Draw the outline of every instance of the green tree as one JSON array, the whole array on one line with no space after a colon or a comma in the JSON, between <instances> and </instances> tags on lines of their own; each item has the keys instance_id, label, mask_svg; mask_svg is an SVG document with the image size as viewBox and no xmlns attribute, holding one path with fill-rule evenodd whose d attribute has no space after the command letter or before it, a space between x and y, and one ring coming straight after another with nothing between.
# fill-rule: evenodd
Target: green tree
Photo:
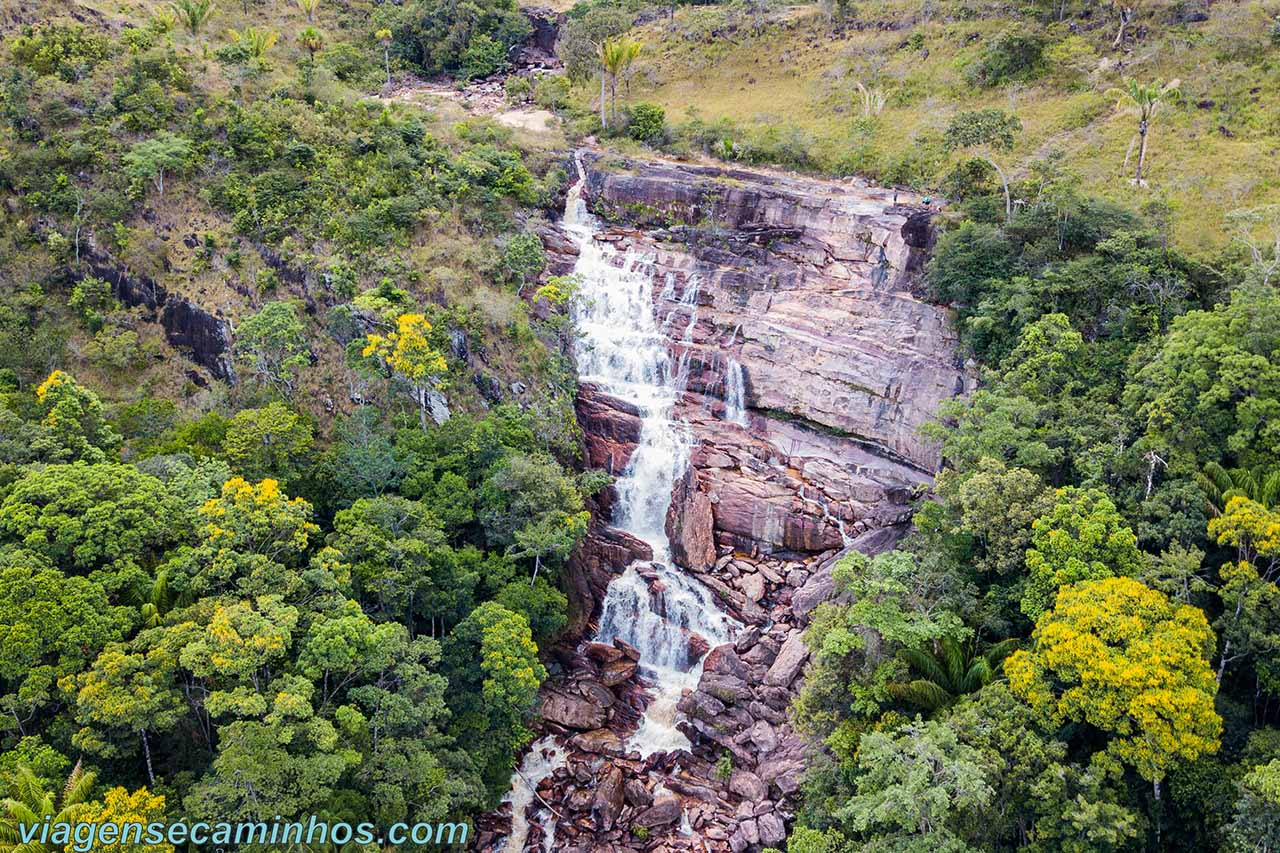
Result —
<instances>
[{"instance_id":1,"label":"green tree","mask_svg":"<svg viewBox=\"0 0 1280 853\"><path fill-rule=\"evenodd\" d=\"M275 402L261 408L242 410L235 415L228 424L223 446L224 454L236 473L252 481L274 476L284 483L299 475L313 446L313 431L311 425L283 403Z\"/></svg>"},{"instance_id":2,"label":"green tree","mask_svg":"<svg viewBox=\"0 0 1280 853\"><path fill-rule=\"evenodd\" d=\"M215 7L212 0L175 0L171 4L171 8L181 22L188 30L191 35L195 36L211 15Z\"/></svg>"},{"instance_id":3,"label":"green tree","mask_svg":"<svg viewBox=\"0 0 1280 853\"><path fill-rule=\"evenodd\" d=\"M1174 764L1217 752L1223 723L1214 708L1217 685L1207 659L1215 641L1204 613L1194 607L1172 604L1167 597L1130 578L1112 577L1067 586L1059 591L1056 605L1040 617L1033 635L1034 649L1011 654L1004 665L1012 691L1026 701L1048 725L1056 726L1068 721L1085 722L1111 737L1108 750L1152 783L1156 800L1160 800L1160 783Z\"/></svg>"},{"instance_id":4,"label":"green tree","mask_svg":"<svg viewBox=\"0 0 1280 853\"><path fill-rule=\"evenodd\" d=\"M73 744L89 753L106 757L132 756L141 747L148 779L153 786L156 780L150 735L168 731L177 725L187 707L175 681L177 661L171 648L162 643L150 643L156 629L141 635L130 645L113 645L102 652L89 670L75 676L66 676L60 682L60 688L76 696L75 717L82 727L73 737Z\"/></svg>"},{"instance_id":5,"label":"green tree","mask_svg":"<svg viewBox=\"0 0 1280 853\"><path fill-rule=\"evenodd\" d=\"M48 566L42 558L28 552L9 549L0 554L0 683L4 687L0 710L23 735L46 719L49 705L56 701L54 687L60 678L82 672L109 643L122 640L137 618L129 608L112 605L103 587L83 577L69 576Z\"/></svg>"},{"instance_id":6,"label":"green tree","mask_svg":"<svg viewBox=\"0 0 1280 853\"><path fill-rule=\"evenodd\" d=\"M60 791L49 791L29 767L19 767L8 780L8 794L0 803L4 815L0 819L0 850L15 853L61 853L63 844L21 843L21 829L25 826L37 825L48 819L50 823L72 824L88 818L91 808L90 799L97 780L96 773L84 770L82 763L77 762Z\"/></svg>"},{"instance_id":7,"label":"green tree","mask_svg":"<svg viewBox=\"0 0 1280 853\"><path fill-rule=\"evenodd\" d=\"M962 112L953 118L944 133L944 142L949 151L972 151L990 163L1000 177L1005 199L1006 220L1012 220L1012 201L1007 173L995 159L996 152L1007 152L1013 148L1018 134L1023 129L1019 119L996 109Z\"/></svg>"},{"instance_id":8,"label":"green tree","mask_svg":"<svg viewBox=\"0 0 1280 853\"><path fill-rule=\"evenodd\" d=\"M1226 467L1273 468L1280 464L1280 356L1280 295L1276 289L1251 286L1232 291L1229 301L1209 311L1192 311L1173 321L1170 331L1148 361L1140 367L1126 387L1124 400L1146 429L1136 449L1159 454L1172 470L1194 472L1212 460Z\"/></svg>"},{"instance_id":9,"label":"green tree","mask_svg":"<svg viewBox=\"0 0 1280 853\"><path fill-rule=\"evenodd\" d=\"M310 351L307 343L306 328L293 301L270 301L259 311L242 322L236 332L235 350L241 361L259 381L277 389L287 398L294 394L299 376L310 365Z\"/></svg>"},{"instance_id":10,"label":"green tree","mask_svg":"<svg viewBox=\"0 0 1280 853\"><path fill-rule=\"evenodd\" d=\"M602 127L608 130L610 118L617 115L617 83L619 77L626 74L642 49L642 43L627 37L621 36L614 38L607 38L597 46L597 55L600 71L600 115ZM606 98L606 80L608 84L608 98ZM605 106L609 106L608 113Z\"/></svg>"},{"instance_id":11,"label":"green tree","mask_svg":"<svg viewBox=\"0 0 1280 853\"><path fill-rule=\"evenodd\" d=\"M330 542L343 564L349 566L355 595L372 613L398 620L412 626L418 609L430 612L424 605L434 604L435 579L432 575L436 551L447 547L441 524L422 503L391 495L357 500L350 508L338 513L334 520L334 532Z\"/></svg>"},{"instance_id":12,"label":"green tree","mask_svg":"<svg viewBox=\"0 0 1280 853\"><path fill-rule=\"evenodd\" d=\"M482 503L480 518L489 544L506 546L514 556L534 558L534 570L529 584L536 580L543 559L550 558L562 562L586 533L589 516L575 483L551 457L520 454L512 454L494 467L480 490Z\"/></svg>"},{"instance_id":13,"label":"green tree","mask_svg":"<svg viewBox=\"0 0 1280 853\"><path fill-rule=\"evenodd\" d=\"M279 41L279 33L273 30L251 26L247 26L240 30L228 29L227 34L232 44L244 50L247 55L256 60L262 60L266 54Z\"/></svg>"},{"instance_id":14,"label":"green tree","mask_svg":"<svg viewBox=\"0 0 1280 853\"><path fill-rule=\"evenodd\" d=\"M1132 576L1140 574L1145 566L1145 558L1137 546L1135 534L1125 523L1112 501L1099 489L1080 489L1070 487L1058 490L1056 503L1051 511L1032 524L1031 546L1026 553L1028 580L1021 611L1034 620L1050 607L1058 589L1069 584L1119 575Z\"/></svg>"},{"instance_id":15,"label":"green tree","mask_svg":"<svg viewBox=\"0 0 1280 853\"><path fill-rule=\"evenodd\" d=\"M1143 186L1143 171L1147 154L1149 133L1153 121L1164 105L1176 100L1180 94L1180 81L1175 79L1166 84L1159 80L1145 84L1131 79L1126 81L1125 88L1108 90L1108 96L1118 99L1117 107L1137 115L1138 123L1136 139L1138 146L1138 155L1134 183ZM1129 152L1131 155L1133 146L1131 143ZM1126 166L1129 161L1126 155Z\"/></svg>"},{"instance_id":16,"label":"green tree","mask_svg":"<svg viewBox=\"0 0 1280 853\"><path fill-rule=\"evenodd\" d=\"M907 676L907 668L896 652L904 648L919 648L948 637L962 638L968 632L959 617L948 608L957 604L961 596L953 572L921 561L909 553L896 550L871 558L854 551L835 564L832 573L837 593L850 603L825 602L817 607L803 638L813 653L812 669L794 706L795 717L802 728L825 737L848 719L876 717L893 698L889 685L901 683Z\"/></svg>"},{"instance_id":17,"label":"green tree","mask_svg":"<svg viewBox=\"0 0 1280 853\"><path fill-rule=\"evenodd\" d=\"M0 507L0 536L48 558L66 571L92 573L112 592L138 584L167 548L189 535L190 523L181 505L158 480L129 465L76 463L33 470L13 485Z\"/></svg>"},{"instance_id":18,"label":"green tree","mask_svg":"<svg viewBox=\"0 0 1280 853\"><path fill-rule=\"evenodd\" d=\"M1274 759L1268 763L1254 767L1239 784L1240 793L1233 818L1227 830L1228 840L1227 850L1248 853L1274 850L1280 847L1280 759Z\"/></svg>"},{"instance_id":19,"label":"green tree","mask_svg":"<svg viewBox=\"0 0 1280 853\"><path fill-rule=\"evenodd\" d=\"M137 142L123 157L124 172L130 178L141 181L151 181L160 195L164 195L166 174L181 174L191 168L195 155L195 149L190 140L163 130L152 138Z\"/></svg>"},{"instance_id":20,"label":"green tree","mask_svg":"<svg viewBox=\"0 0 1280 853\"><path fill-rule=\"evenodd\" d=\"M953 731L941 722L916 720L889 732L874 732L863 735L858 753L857 794L836 813L858 831L872 833L875 839L863 850L944 851L959 853L972 849L964 842L963 822L965 814L986 807L995 794L978 750L960 742Z\"/></svg>"},{"instance_id":21,"label":"green tree","mask_svg":"<svg viewBox=\"0 0 1280 853\"><path fill-rule=\"evenodd\" d=\"M547 673L540 660L526 618L490 600L480 605L452 631L445 646L450 706L455 709L454 728L462 745L483 769L483 776L491 791L502 791L509 783L513 755L527 743L531 735L524 720Z\"/></svg>"},{"instance_id":22,"label":"green tree","mask_svg":"<svg viewBox=\"0 0 1280 853\"><path fill-rule=\"evenodd\" d=\"M889 691L895 698L931 711L951 706L963 696L976 692L994 680L999 672L1001 663L1018 645L1018 639L1004 640L979 653L972 640L963 641L945 636L931 646L903 649L898 654L919 677L907 683L890 684Z\"/></svg>"},{"instance_id":23,"label":"green tree","mask_svg":"<svg viewBox=\"0 0 1280 853\"><path fill-rule=\"evenodd\" d=\"M82 461L93 463L104 462L117 457L122 440L107 421L104 409L97 395L80 385L70 375L55 369L36 390L36 399L43 413L42 425L44 432L36 449L41 457L56 462Z\"/></svg>"}]
</instances>

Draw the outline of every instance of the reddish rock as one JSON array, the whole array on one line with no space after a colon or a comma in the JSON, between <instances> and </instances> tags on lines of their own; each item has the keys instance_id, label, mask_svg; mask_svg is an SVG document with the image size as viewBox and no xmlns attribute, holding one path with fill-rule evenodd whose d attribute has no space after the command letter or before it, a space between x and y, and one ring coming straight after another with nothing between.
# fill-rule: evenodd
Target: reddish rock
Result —
<instances>
[{"instance_id":1,"label":"reddish rock","mask_svg":"<svg viewBox=\"0 0 1280 853\"><path fill-rule=\"evenodd\" d=\"M624 777L621 769L615 766L607 769L598 781L592 803L592 815L597 829L607 832L613 828L624 804Z\"/></svg>"},{"instance_id":2,"label":"reddish rock","mask_svg":"<svg viewBox=\"0 0 1280 853\"><path fill-rule=\"evenodd\" d=\"M651 829L655 827L678 822L682 814L682 806L678 797L669 795L656 798L652 806L639 814L634 820L634 824Z\"/></svg>"},{"instance_id":3,"label":"reddish rock","mask_svg":"<svg viewBox=\"0 0 1280 853\"><path fill-rule=\"evenodd\" d=\"M705 572L715 564L716 558L714 535L714 520L711 500L708 494L699 488L696 469L691 466L676 484L666 518L665 529L670 542L672 559L678 565L696 572Z\"/></svg>"},{"instance_id":4,"label":"reddish rock","mask_svg":"<svg viewBox=\"0 0 1280 853\"><path fill-rule=\"evenodd\" d=\"M598 703L579 696L557 691L548 691L543 694L541 709L542 717L570 729L585 730L597 729L604 725L606 718L606 709Z\"/></svg>"},{"instance_id":5,"label":"reddish rock","mask_svg":"<svg viewBox=\"0 0 1280 853\"><path fill-rule=\"evenodd\" d=\"M590 467L599 468L614 474L620 474L624 471L639 440L642 426L641 412L635 405L612 397L591 383L581 383L575 405L579 422L583 428L587 463Z\"/></svg>"},{"instance_id":6,"label":"reddish rock","mask_svg":"<svg viewBox=\"0 0 1280 853\"><path fill-rule=\"evenodd\" d=\"M617 660L602 667L601 680L604 684L611 687L619 685L631 679L637 671L638 664L628 660Z\"/></svg>"}]
</instances>

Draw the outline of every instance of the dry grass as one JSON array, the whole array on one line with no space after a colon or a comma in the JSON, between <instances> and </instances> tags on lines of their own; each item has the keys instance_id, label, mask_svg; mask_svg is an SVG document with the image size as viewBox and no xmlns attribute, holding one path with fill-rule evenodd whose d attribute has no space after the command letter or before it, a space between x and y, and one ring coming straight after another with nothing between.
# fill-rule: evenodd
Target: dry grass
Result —
<instances>
[{"instance_id":1,"label":"dry grass","mask_svg":"<svg viewBox=\"0 0 1280 853\"><path fill-rule=\"evenodd\" d=\"M1088 47L1074 72L1059 62L1050 75L1031 84L987 91L972 86L963 77L962 66L988 38L1007 26L1009 18L957 21L924 20L919 2L899 2L877 13L888 31L876 27L833 35L815 6L788 8L759 36L742 27L728 38L698 39L724 12L705 8L682 9L673 32L664 21L641 28L638 35L647 44L631 86L631 99L662 104L672 120L727 117L747 127L785 122L812 134L819 163L835 164L853 144L853 120L857 112L855 79L880 87L889 98L872 139L883 152L903 151L919 135L942 130L950 116L961 110L995 107L1016 112L1025 129L1009 159L1015 175L1025 176L1034 162L1056 156L1087 192L1134 204L1160 198L1174 203L1177 240L1190 250L1210 250L1225 243L1221 218L1233 208L1280 202L1280 50L1264 41L1272 10L1264 3L1213 4L1208 21L1187 26L1168 26L1169 4L1149 3L1140 41L1125 51L1111 51L1109 22L1102 20L1075 41ZM1137 123L1104 94L1127 78L1183 80L1184 101L1158 116L1151 137L1146 188L1134 187L1125 160ZM927 53L904 46L913 32L920 33ZM1050 37L1059 42L1070 34L1055 26Z\"/></svg>"}]
</instances>

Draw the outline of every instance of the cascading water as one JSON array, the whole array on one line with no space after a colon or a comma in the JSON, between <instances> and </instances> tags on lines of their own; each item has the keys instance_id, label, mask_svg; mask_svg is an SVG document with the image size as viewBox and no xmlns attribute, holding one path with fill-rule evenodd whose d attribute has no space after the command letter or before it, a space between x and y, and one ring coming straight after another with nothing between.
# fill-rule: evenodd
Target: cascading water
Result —
<instances>
[{"instance_id":1,"label":"cascading water","mask_svg":"<svg viewBox=\"0 0 1280 853\"><path fill-rule=\"evenodd\" d=\"M740 426L748 426L748 421L745 406L745 379L743 367L736 359L730 358L727 362L725 373L725 420Z\"/></svg>"},{"instance_id":2,"label":"cascading water","mask_svg":"<svg viewBox=\"0 0 1280 853\"><path fill-rule=\"evenodd\" d=\"M580 378L641 409L642 431L626 471L616 480L615 525L652 547L653 562L631 566L610 583L602 607L597 642L625 641L639 650L641 671L652 688L652 699L628 747L644 754L690 747L689 740L675 728L676 705L685 688L696 686L705 654L690 642L696 634L711 648L731 640L738 624L719 609L708 590L673 566L664 525L675 482L688 464L690 439L686 428L671 417L682 386L680 365L673 365L662 325L654 315L654 259L632 251L623 253L594 237L598 227L581 196L583 180L579 163L579 180L569 192L562 224L580 249L574 272L580 281L574 316L579 335L577 358ZM533 790L565 757L550 738L545 738L534 745L537 756L523 763L506 800L521 811L534 800ZM522 814L513 817L513 831L504 848L512 853L523 849L529 827ZM696 310L696 281L687 282L677 310ZM544 807L542 821L549 850L556 827L550 809ZM675 286L668 278L663 294Z\"/></svg>"}]
</instances>

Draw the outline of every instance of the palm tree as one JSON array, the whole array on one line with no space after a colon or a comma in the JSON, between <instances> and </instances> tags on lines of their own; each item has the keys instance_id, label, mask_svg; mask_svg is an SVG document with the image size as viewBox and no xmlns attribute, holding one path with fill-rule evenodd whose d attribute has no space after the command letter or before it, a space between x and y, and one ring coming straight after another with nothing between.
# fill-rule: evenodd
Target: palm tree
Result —
<instances>
[{"instance_id":1,"label":"palm tree","mask_svg":"<svg viewBox=\"0 0 1280 853\"><path fill-rule=\"evenodd\" d=\"M322 49L324 44L323 37L320 32L313 27L308 26L301 31L297 38L299 45L308 52L309 64L314 64L314 57L316 53Z\"/></svg>"},{"instance_id":2,"label":"palm tree","mask_svg":"<svg viewBox=\"0 0 1280 853\"><path fill-rule=\"evenodd\" d=\"M1125 89L1113 89L1108 92L1108 96L1118 98L1118 107L1137 112L1138 118L1138 135L1139 153L1134 182L1141 185L1151 123L1164 104L1177 98L1180 92L1180 81L1175 79L1164 85L1160 80L1147 84L1142 84L1130 78ZM1126 155L1126 166L1129 161ZM1133 146L1131 141L1130 152Z\"/></svg>"},{"instance_id":3,"label":"palm tree","mask_svg":"<svg viewBox=\"0 0 1280 853\"><path fill-rule=\"evenodd\" d=\"M607 130L609 115L616 115L616 86L618 77L627 71L643 47L640 42L624 37L616 39L607 39L597 46L597 54L601 67L601 123ZM608 80L608 90L613 108L606 114L606 76Z\"/></svg>"},{"instance_id":4,"label":"palm tree","mask_svg":"<svg viewBox=\"0 0 1280 853\"><path fill-rule=\"evenodd\" d=\"M215 7L211 0L174 0L171 7L177 16L193 36L197 34L200 28L210 16Z\"/></svg>"},{"instance_id":5,"label":"palm tree","mask_svg":"<svg viewBox=\"0 0 1280 853\"><path fill-rule=\"evenodd\" d=\"M931 711L948 707L965 695L974 692L994 680L1000 663L1018 646L1018 639L1008 639L994 644L981 654L977 654L974 642L948 638L937 642L930 649L904 649L898 654L919 677L907 683L890 684L888 690L895 698Z\"/></svg>"},{"instance_id":6,"label":"palm tree","mask_svg":"<svg viewBox=\"0 0 1280 853\"><path fill-rule=\"evenodd\" d=\"M389 56L389 51L392 41L392 33L390 29L383 28L376 31L375 36L383 46L386 75L386 84L390 87L391 79Z\"/></svg>"},{"instance_id":7,"label":"palm tree","mask_svg":"<svg viewBox=\"0 0 1280 853\"><path fill-rule=\"evenodd\" d=\"M304 13L308 23L312 23L314 15L320 4L320 0L295 0L296 4Z\"/></svg>"},{"instance_id":8,"label":"palm tree","mask_svg":"<svg viewBox=\"0 0 1280 853\"><path fill-rule=\"evenodd\" d=\"M253 58L260 59L277 43L279 36L277 32L267 29L260 29L251 26L239 31L229 28L228 35L233 42L245 48L246 52Z\"/></svg>"},{"instance_id":9,"label":"palm tree","mask_svg":"<svg viewBox=\"0 0 1280 853\"><path fill-rule=\"evenodd\" d=\"M1270 509L1280 507L1280 469L1270 471L1260 467L1253 470L1241 469L1227 470L1217 463L1209 461L1195 478L1206 499L1206 508L1211 517L1217 517L1221 515L1230 499L1237 496L1244 497Z\"/></svg>"},{"instance_id":10,"label":"palm tree","mask_svg":"<svg viewBox=\"0 0 1280 853\"><path fill-rule=\"evenodd\" d=\"M21 835L23 827L42 823L48 816L51 823L72 823L85 819L89 806L90 794L96 782L96 774L84 771L81 763L77 762L64 785L59 802L54 793L45 791L42 782L29 767L20 766L13 772L9 781L9 795L0 801L0 851L6 853L54 853L62 850L62 845L34 842L23 843Z\"/></svg>"}]
</instances>

